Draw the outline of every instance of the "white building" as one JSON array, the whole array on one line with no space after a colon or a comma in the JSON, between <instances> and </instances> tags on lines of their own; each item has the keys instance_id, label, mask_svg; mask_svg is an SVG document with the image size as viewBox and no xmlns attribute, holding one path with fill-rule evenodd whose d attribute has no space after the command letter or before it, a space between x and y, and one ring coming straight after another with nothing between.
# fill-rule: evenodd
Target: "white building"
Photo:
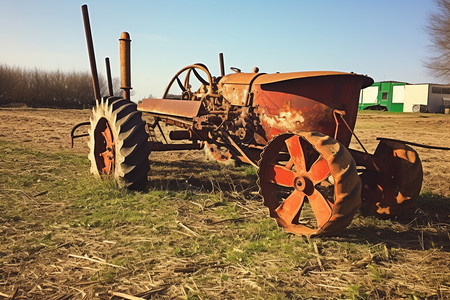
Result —
<instances>
[{"instance_id":1,"label":"white building","mask_svg":"<svg viewBox=\"0 0 450 300\"><path fill-rule=\"evenodd\" d=\"M412 84L410 85L405 85L404 98L404 103L403 112L410 112L417 111L421 104L423 109L432 113L443 113L445 107L450 108L450 85L430 84Z\"/></svg>"},{"instance_id":2,"label":"white building","mask_svg":"<svg viewBox=\"0 0 450 300\"><path fill-rule=\"evenodd\" d=\"M373 85L362 90L360 94L359 109L371 109L386 110L396 112L419 112L444 113L445 108L450 108L450 85L434 84L410 84L402 82L388 81L383 82L375 82Z\"/></svg>"}]
</instances>

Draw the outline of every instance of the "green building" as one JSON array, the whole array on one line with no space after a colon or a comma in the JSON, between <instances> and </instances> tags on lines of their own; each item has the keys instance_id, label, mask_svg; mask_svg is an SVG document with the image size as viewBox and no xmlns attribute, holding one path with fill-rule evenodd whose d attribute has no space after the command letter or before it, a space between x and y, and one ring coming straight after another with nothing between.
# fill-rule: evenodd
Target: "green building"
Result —
<instances>
[{"instance_id":1,"label":"green building","mask_svg":"<svg viewBox=\"0 0 450 300\"><path fill-rule=\"evenodd\" d=\"M387 81L381 82L376 82L371 86L361 90L359 105L360 110L370 109L375 110L385 110L395 112L403 112L405 87L406 83L405 82Z\"/></svg>"}]
</instances>

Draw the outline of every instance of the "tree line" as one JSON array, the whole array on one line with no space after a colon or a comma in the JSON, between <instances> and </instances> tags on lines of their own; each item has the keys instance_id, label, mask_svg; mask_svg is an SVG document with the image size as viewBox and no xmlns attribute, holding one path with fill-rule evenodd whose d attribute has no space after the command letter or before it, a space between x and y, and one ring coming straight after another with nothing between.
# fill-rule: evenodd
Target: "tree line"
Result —
<instances>
[{"instance_id":1,"label":"tree line","mask_svg":"<svg viewBox=\"0 0 450 300\"><path fill-rule=\"evenodd\" d=\"M14 103L19 103L31 107L70 108L86 108L95 104L95 97L93 92L91 75L87 72L77 72L45 71L36 69L32 70L8 66L0 63L0 106L10 105ZM106 80L103 76L99 76L101 95L108 95L108 90ZM118 79L113 79L113 86L118 87L114 92L115 95L121 95Z\"/></svg>"}]
</instances>

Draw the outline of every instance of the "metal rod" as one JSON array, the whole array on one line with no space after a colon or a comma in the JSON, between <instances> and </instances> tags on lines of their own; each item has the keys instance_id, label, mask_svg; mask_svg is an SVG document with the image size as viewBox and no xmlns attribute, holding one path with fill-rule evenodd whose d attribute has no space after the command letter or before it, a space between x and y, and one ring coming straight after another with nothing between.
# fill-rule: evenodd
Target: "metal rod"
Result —
<instances>
[{"instance_id":1,"label":"metal rod","mask_svg":"<svg viewBox=\"0 0 450 300\"><path fill-rule=\"evenodd\" d=\"M151 151L171 151L192 150L199 150L203 149L203 144L201 143L197 143L195 142L187 144L168 144L149 142L150 147Z\"/></svg>"},{"instance_id":2,"label":"metal rod","mask_svg":"<svg viewBox=\"0 0 450 300\"><path fill-rule=\"evenodd\" d=\"M110 61L108 57L106 57L105 60L106 69L107 79L109 94L110 98L111 97L114 95L112 82L111 71L110 65Z\"/></svg>"},{"instance_id":3,"label":"metal rod","mask_svg":"<svg viewBox=\"0 0 450 300\"><path fill-rule=\"evenodd\" d=\"M97 70L93 43L91 30L87 5L86 4L82 6L82 12L84 24L86 39L89 57L92 77L94 94L96 99L96 100L100 100L101 96L100 92L98 75Z\"/></svg>"},{"instance_id":4,"label":"metal rod","mask_svg":"<svg viewBox=\"0 0 450 300\"><path fill-rule=\"evenodd\" d=\"M414 146L430 149L439 150L450 150L450 148L448 147L434 146L422 144L411 142L406 141L402 140L387 138L378 137L375 139L383 141L384 140L389 141L398 142Z\"/></svg>"},{"instance_id":5,"label":"metal rod","mask_svg":"<svg viewBox=\"0 0 450 300\"><path fill-rule=\"evenodd\" d=\"M71 131L71 148L73 148L74 144L74 139L76 138L85 137L83 136L87 136L90 134L87 134L75 135L75 132L79 127L84 126L90 125L90 122L83 122L74 126Z\"/></svg>"},{"instance_id":6,"label":"metal rod","mask_svg":"<svg viewBox=\"0 0 450 300\"><path fill-rule=\"evenodd\" d=\"M246 153L242 150L240 146L236 144L232 138L225 132L224 131L224 136L226 137L233 148L238 151L247 162L248 163L252 165L257 168L258 168L258 165L252 160L248 157Z\"/></svg>"},{"instance_id":7,"label":"metal rod","mask_svg":"<svg viewBox=\"0 0 450 300\"><path fill-rule=\"evenodd\" d=\"M122 32L120 40L119 38L120 44L120 56L121 78L121 88L124 92L124 98L130 100L130 90L132 89L131 84L131 62L130 55L131 41L130 36L128 32Z\"/></svg>"},{"instance_id":8,"label":"metal rod","mask_svg":"<svg viewBox=\"0 0 450 300\"><path fill-rule=\"evenodd\" d=\"M345 113L345 111L336 110L336 108L333 112L334 117L336 122L336 126L335 137L333 138L337 139L338 127L339 124L337 120L336 114L340 114L339 115L343 121L347 128L350 132L355 138L366 154L370 154L368 152L360 140L349 125L346 121L344 117Z\"/></svg>"},{"instance_id":9,"label":"metal rod","mask_svg":"<svg viewBox=\"0 0 450 300\"><path fill-rule=\"evenodd\" d=\"M380 172L380 169L376 163L373 159L373 158L368 152L360 140L354 132L350 126L346 121L344 117L345 113L345 111L341 111L336 109L333 112L333 113L336 123L336 134L335 132L336 137L334 138L337 138L337 131L339 123L338 123L337 119L336 114L340 114L339 115L346 126L347 128L355 138L366 154L371 161L376 171Z\"/></svg>"},{"instance_id":10,"label":"metal rod","mask_svg":"<svg viewBox=\"0 0 450 300\"><path fill-rule=\"evenodd\" d=\"M221 76L225 76L224 61L223 53L219 53L219 58L220 68Z\"/></svg>"}]
</instances>

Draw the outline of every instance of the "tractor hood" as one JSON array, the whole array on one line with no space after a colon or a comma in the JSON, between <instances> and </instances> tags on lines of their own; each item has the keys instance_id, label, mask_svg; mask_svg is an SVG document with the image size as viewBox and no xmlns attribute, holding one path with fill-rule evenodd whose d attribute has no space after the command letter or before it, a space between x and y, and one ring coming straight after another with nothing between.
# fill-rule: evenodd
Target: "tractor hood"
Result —
<instances>
[{"instance_id":1,"label":"tractor hood","mask_svg":"<svg viewBox=\"0 0 450 300\"><path fill-rule=\"evenodd\" d=\"M269 85L285 83L291 85L296 85L305 80L311 80L323 78L331 78L352 79L351 81L357 78L359 83L358 90L369 86L373 84L373 79L367 76L354 73L339 72L331 71L308 71L306 72L274 73L273 74L259 73L239 73L229 74L222 77L218 84L219 93L235 105L247 105L251 104L250 94L256 89L260 88L264 89Z\"/></svg>"},{"instance_id":2,"label":"tractor hood","mask_svg":"<svg viewBox=\"0 0 450 300\"><path fill-rule=\"evenodd\" d=\"M360 76L365 78L363 88L367 87L373 84L373 79L367 76L358 74L351 72L351 73L332 71L306 71L304 72L276 73L271 74L261 73L241 73L229 74L225 76L220 80L219 85L231 84L244 85L253 84L257 84L261 85L296 79L299 79L308 77L312 77L340 75L347 75Z\"/></svg>"},{"instance_id":3,"label":"tractor hood","mask_svg":"<svg viewBox=\"0 0 450 300\"><path fill-rule=\"evenodd\" d=\"M367 87L373 84L373 79L367 76L354 73L339 72L329 71L311 71L307 72L299 72L283 73L265 74L259 77L255 80L254 84L258 84L261 85L297 79L306 78L325 76L334 76L338 75L349 76L349 75L363 77L365 78L364 83L362 87L363 88Z\"/></svg>"}]
</instances>

